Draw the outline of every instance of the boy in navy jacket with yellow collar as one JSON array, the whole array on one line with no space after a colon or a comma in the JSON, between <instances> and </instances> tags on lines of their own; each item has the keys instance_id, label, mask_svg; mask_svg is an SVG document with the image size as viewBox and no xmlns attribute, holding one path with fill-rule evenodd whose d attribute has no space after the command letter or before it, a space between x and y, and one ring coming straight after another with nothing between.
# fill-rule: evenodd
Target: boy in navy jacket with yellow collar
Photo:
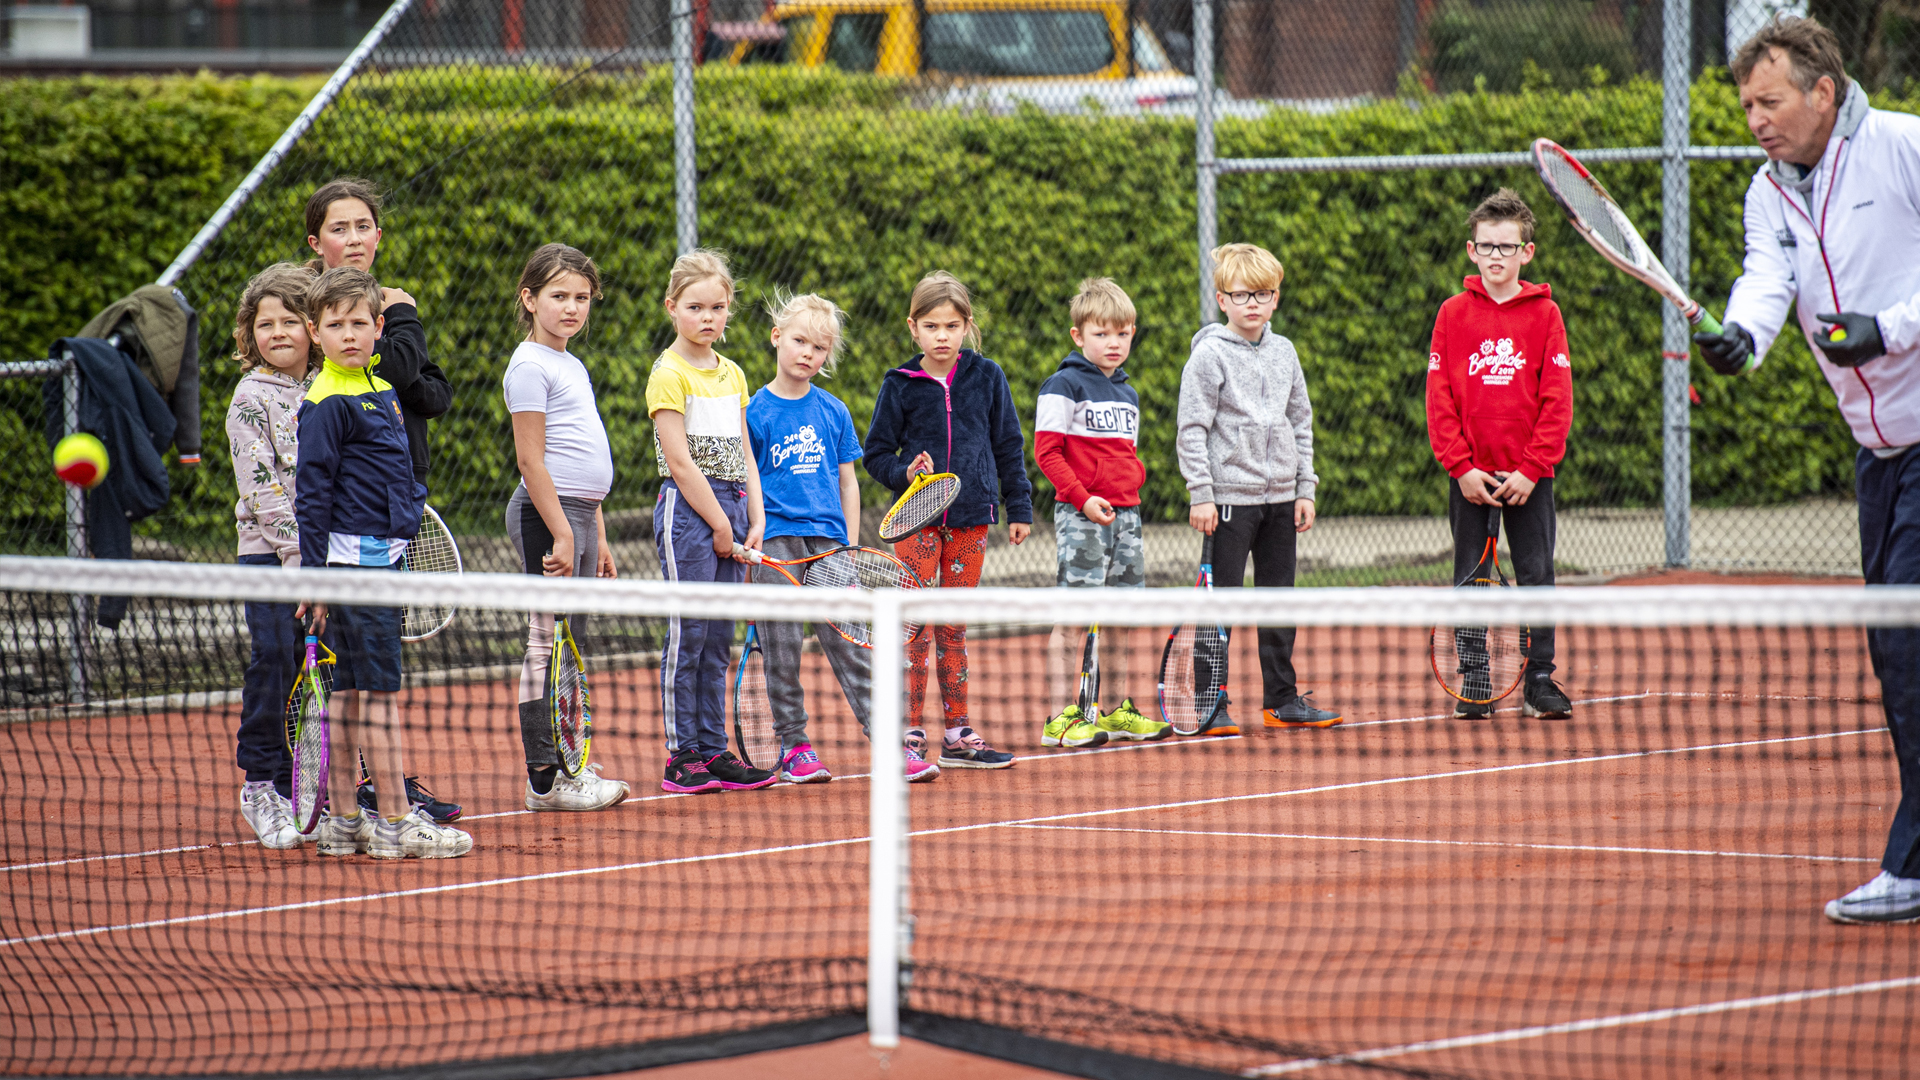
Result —
<instances>
[{"instance_id":1,"label":"boy in navy jacket with yellow collar","mask_svg":"<svg viewBox=\"0 0 1920 1080\"><path fill-rule=\"evenodd\" d=\"M401 569L406 545L417 533L428 491L415 479L399 401L391 385L373 374L380 357L368 353L383 329L381 287L367 272L339 266L320 275L308 292L309 332L326 358L299 410L295 514L300 533L302 566ZM435 823L407 803L398 712L402 610L393 607L302 605L296 614L312 616L314 632L326 633L336 657L331 713L344 722L331 725L330 814L319 823L318 852L325 857L366 853L378 858L445 858L463 855L472 848L469 834ZM375 780L381 820L370 823L357 805L355 761L364 758Z\"/></svg>"}]
</instances>

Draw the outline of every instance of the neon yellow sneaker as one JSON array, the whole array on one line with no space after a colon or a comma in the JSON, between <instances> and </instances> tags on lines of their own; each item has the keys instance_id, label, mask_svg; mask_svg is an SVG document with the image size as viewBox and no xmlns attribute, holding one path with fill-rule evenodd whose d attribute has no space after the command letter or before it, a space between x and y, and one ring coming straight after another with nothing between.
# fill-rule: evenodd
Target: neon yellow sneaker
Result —
<instances>
[{"instance_id":1,"label":"neon yellow sneaker","mask_svg":"<svg viewBox=\"0 0 1920 1080\"><path fill-rule=\"evenodd\" d=\"M1042 745L1050 747L1082 748L1101 745L1108 741L1109 733L1085 718L1077 704L1068 707L1048 721L1043 732Z\"/></svg>"},{"instance_id":2,"label":"neon yellow sneaker","mask_svg":"<svg viewBox=\"0 0 1920 1080\"><path fill-rule=\"evenodd\" d=\"M1140 713L1128 697L1113 711L1100 716L1096 726L1114 740L1157 741L1170 737L1172 733L1171 723L1153 720Z\"/></svg>"}]
</instances>

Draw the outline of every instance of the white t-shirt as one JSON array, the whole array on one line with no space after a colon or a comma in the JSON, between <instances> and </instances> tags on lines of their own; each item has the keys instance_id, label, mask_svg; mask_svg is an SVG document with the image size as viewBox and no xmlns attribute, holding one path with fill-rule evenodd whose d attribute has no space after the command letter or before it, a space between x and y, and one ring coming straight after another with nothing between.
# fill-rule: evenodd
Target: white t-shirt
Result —
<instances>
[{"instance_id":1,"label":"white t-shirt","mask_svg":"<svg viewBox=\"0 0 1920 1080\"><path fill-rule=\"evenodd\" d=\"M603 500L611 488L614 473L609 440L597 409L589 373L581 361L568 352L559 352L529 340L518 345L503 376L505 400L510 413L537 412L546 414L545 463L558 495Z\"/></svg>"}]
</instances>

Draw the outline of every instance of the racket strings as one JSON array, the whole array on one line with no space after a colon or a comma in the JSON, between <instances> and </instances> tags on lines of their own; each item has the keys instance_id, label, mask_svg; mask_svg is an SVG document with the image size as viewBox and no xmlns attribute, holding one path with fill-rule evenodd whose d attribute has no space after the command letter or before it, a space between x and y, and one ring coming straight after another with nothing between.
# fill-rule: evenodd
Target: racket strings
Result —
<instances>
[{"instance_id":1,"label":"racket strings","mask_svg":"<svg viewBox=\"0 0 1920 1080\"><path fill-rule=\"evenodd\" d=\"M809 587L853 589L917 589L924 585L909 567L886 553L871 549L851 548L832 552L809 563L803 577L804 584ZM830 620L832 628L856 644L871 645L871 630L865 622ZM905 626L905 638L910 640L918 633L919 625L910 623Z\"/></svg>"},{"instance_id":2,"label":"racket strings","mask_svg":"<svg viewBox=\"0 0 1920 1080\"><path fill-rule=\"evenodd\" d=\"M885 523L885 534L882 538L891 541L911 534L929 524L949 507L959 490L960 482L956 476L932 481L917 491L906 496L889 514Z\"/></svg>"},{"instance_id":3,"label":"racket strings","mask_svg":"<svg viewBox=\"0 0 1920 1080\"><path fill-rule=\"evenodd\" d=\"M590 706L578 652L569 630L554 646L551 700L555 747L563 771L569 776L577 776L583 768L589 752Z\"/></svg>"},{"instance_id":4,"label":"racket strings","mask_svg":"<svg viewBox=\"0 0 1920 1080\"><path fill-rule=\"evenodd\" d=\"M1638 262L1637 233L1623 226L1618 211L1592 179L1582 174L1574 165L1558 155L1550 153L1544 156L1544 167L1556 191L1581 224L1590 229L1593 237L1624 259Z\"/></svg>"},{"instance_id":5,"label":"racket strings","mask_svg":"<svg viewBox=\"0 0 1920 1080\"><path fill-rule=\"evenodd\" d=\"M1491 703L1505 697L1517 686L1524 672L1528 634L1524 628L1512 625L1468 625L1436 628L1431 636L1434 670L1450 694L1464 701L1479 704ZM1489 578L1475 578L1462 588L1505 588L1504 582Z\"/></svg>"},{"instance_id":6,"label":"racket strings","mask_svg":"<svg viewBox=\"0 0 1920 1080\"><path fill-rule=\"evenodd\" d=\"M742 663L736 688L735 709L736 730L741 742L739 751L749 765L758 768L775 768L780 758L780 740L774 729L764 654L757 648L750 651Z\"/></svg>"}]
</instances>

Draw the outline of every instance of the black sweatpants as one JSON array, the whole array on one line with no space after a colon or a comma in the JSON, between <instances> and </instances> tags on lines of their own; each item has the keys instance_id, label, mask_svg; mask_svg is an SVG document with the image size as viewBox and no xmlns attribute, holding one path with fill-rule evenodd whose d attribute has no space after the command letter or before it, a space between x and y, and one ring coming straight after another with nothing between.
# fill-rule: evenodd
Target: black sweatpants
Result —
<instances>
[{"instance_id":1,"label":"black sweatpants","mask_svg":"<svg viewBox=\"0 0 1920 1080\"><path fill-rule=\"evenodd\" d=\"M1213 537L1213 561L1216 587L1243 587L1248 557L1252 555L1254 583L1257 587L1293 587L1296 569L1295 501L1280 503L1218 506L1219 522ZM1277 709L1288 704L1298 696L1295 670L1291 659L1296 633L1293 627L1260 627L1257 636L1263 688L1263 709Z\"/></svg>"},{"instance_id":2,"label":"black sweatpants","mask_svg":"<svg viewBox=\"0 0 1920 1080\"><path fill-rule=\"evenodd\" d=\"M1554 554L1556 539L1556 517L1551 476L1538 481L1526 504L1499 506L1500 517L1509 545L1514 583L1521 586L1550 586L1554 584ZM1481 560L1489 535L1490 511L1496 508L1468 502L1455 482L1449 481L1449 517L1454 540L1454 577L1457 582L1467 577ZM1530 627L1530 642L1527 651L1527 675L1549 675L1555 670L1555 627L1546 625Z\"/></svg>"}]
</instances>

